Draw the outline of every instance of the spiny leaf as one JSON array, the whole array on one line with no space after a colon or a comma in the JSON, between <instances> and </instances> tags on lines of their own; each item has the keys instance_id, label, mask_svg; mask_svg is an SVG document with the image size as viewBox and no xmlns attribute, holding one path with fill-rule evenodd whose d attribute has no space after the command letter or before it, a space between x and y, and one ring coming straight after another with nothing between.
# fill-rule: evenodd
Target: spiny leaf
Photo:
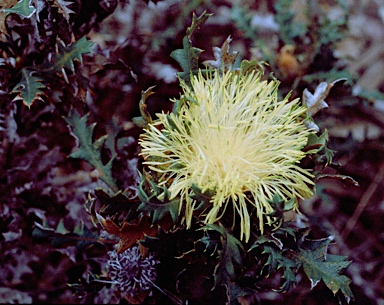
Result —
<instances>
[{"instance_id":1,"label":"spiny leaf","mask_svg":"<svg viewBox=\"0 0 384 305\"><path fill-rule=\"evenodd\" d=\"M36 9L35 7L31 5L31 1L33 0L21 0L11 8L4 9L2 10L6 12L6 16L10 14L11 13L16 13L23 17L28 18L29 18L35 13Z\"/></svg>"},{"instance_id":2,"label":"spiny leaf","mask_svg":"<svg viewBox=\"0 0 384 305\"><path fill-rule=\"evenodd\" d=\"M164 187L159 187L149 178L145 174L141 176L141 181L138 192L138 196L142 203L138 208L139 211L148 213L152 215L152 222L155 223L159 222L162 219L169 213L172 218L173 223L176 223L178 218L180 203L180 199L176 198L172 200L169 200L169 194L168 190Z\"/></svg>"},{"instance_id":3,"label":"spiny leaf","mask_svg":"<svg viewBox=\"0 0 384 305\"><path fill-rule=\"evenodd\" d=\"M196 17L195 13L193 13L192 19L192 23L190 27L188 27L186 32L189 39L191 39L191 37L193 33L201 24L205 23L205 22L209 17L213 15L214 14L207 14L205 10L199 17Z\"/></svg>"},{"instance_id":4,"label":"spiny leaf","mask_svg":"<svg viewBox=\"0 0 384 305\"><path fill-rule=\"evenodd\" d=\"M21 71L22 77L20 81L13 89L10 93L15 93L19 94L12 100L14 101L18 100L22 100L25 105L30 108L34 102L38 99L42 100L40 96L44 93L40 90L45 88L45 85L43 83L43 79L39 77L34 75L35 71L33 71L23 68Z\"/></svg>"},{"instance_id":5,"label":"spiny leaf","mask_svg":"<svg viewBox=\"0 0 384 305\"><path fill-rule=\"evenodd\" d=\"M221 234L221 238L220 238L222 246L221 250L218 250L220 256L219 261L215 268L214 273L214 285L213 289L220 285L227 285L228 280L226 279L228 278L232 281L236 280L235 267L242 268L242 256L241 252L245 250L241 242L237 239L220 223L219 225L213 224L208 224L201 229L213 230L218 232Z\"/></svg>"},{"instance_id":6,"label":"spiny leaf","mask_svg":"<svg viewBox=\"0 0 384 305\"><path fill-rule=\"evenodd\" d=\"M188 83L190 75L193 71L198 69L198 59L200 54L203 50L198 48L192 47L191 37L196 28L197 28L209 18L212 14L206 14L206 10L198 17L193 13L193 18L191 26L187 30L187 34L183 40L183 49L178 49L174 51L169 55L177 61L183 70L183 72L176 73L184 80Z\"/></svg>"},{"instance_id":7,"label":"spiny leaf","mask_svg":"<svg viewBox=\"0 0 384 305\"><path fill-rule=\"evenodd\" d=\"M114 215L119 212L129 210L136 210L139 202L137 198L133 199L128 198L120 191L116 193L111 196L102 189L97 189L93 192L95 192L95 196L99 199L102 204L102 206L99 211L100 214L104 216L109 215Z\"/></svg>"},{"instance_id":8,"label":"spiny leaf","mask_svg":"<svg viewBox=\"0 0 384 305\"><path fill-rule=\"evenodd\" d=\"M313 245L310 245L310 240L305 240L307 244L306 248L300 248L298 252L292 253L293 257L300 266L303 266L304 271L310 280L312 288L316 286L319 281L323 280L327 287L335 294L340 290L344 295L347 301L353 299L354 297L349 285L351 281L347 276L338 274L349 266L351 262L346 260L345 256L331 255L327 254L327 247L331 240L330 238L327 239L315 240Z\"/></svg>"},{"instance_id":9,"label":"spiny leaf","mask_svg":"<svg viewBox=\"0 0 384 305\"><path fill-rule=\"evenodd\" d=\"M92 141L93 131L95 126L95 122L87 127L88 114L82 117L73 109L71 109L67 117L65 117L66 122L71 126L73 134L78 140L78 149L70 154L70 157L75 158L83 159L89 163L99 172L100 178L103 181L115 192L117 192L118 188L113 179L111 171L113 159L115 158L114 154L106 165L103 164L101 160L101 150L107 136L103 136L94 142Z\"/></svg>"},{"instance_id":10,"label":"spiny leaf","mask_svg":"<svg viewBox=\"0 0 384 305\"><path fill-rule=\"evenodd\" d=\"M240 70L243 75L245 75L253 71L260 71L263 76L264 73L264 65L266 64L265 62L261 62L257 60L247 61L249 60L243 60L241 61Z\"/></svg>"},{"instance_id":11,"label":"spiny leaf","mask_svg":"<svg viewBox=\"0 0 384 305\"><path fill-rule=\"evenodd\" d=\"M183 70L183 72L178 72L178 75L183 79L187 81L190 75L193 71L198 69L198 59L200 54L203 50L193 47L187 36L183 40L183 49L178 49L174 51L169 55L177 61Z\"/></svg>"},{"instance_id":12,"label":"spiny leaf","mask_svg":"<svg viewBox=\"0 0 384 305\"><path fill-rule=\"evenodd\" d=\"M62 68L66 68L73 72L74 70L74 66L73 61L77 60L82 64L82 55L86 54L91 52L91 47L93 43L87 40L85 36L76 42L66 47L62 42L58 44L58 51L55 55L51 62L46 60L39 69L39 71L47 73L58 72L64 73Z\"/></svg>"},{"instance_id":13,"label":"spiny leaf","mask_svg":"<svg viewBox=\"0 0 384 305\"><path fill-rule=\"evenodd\" d=\"M284 269L282 278L284 279L279 291L286 292L296 285L296 275L298 268L298 266L296 262L285 255L285 251L286 252L290 250L285 249L284 245L280 239L273 234L269 235L263 235L259 237L255 244L250 247L249 251L259 248L263 249L262 254L267 256L267 260L262 268L262 272L266 272L267 276L270 276L279 269L282 268Z\"/></svg>"},{"instance_id":14,"label":"spiny leaf","mask_svg":"<svg viewBox=\"0 0 384 305\"><path fill-rule=\"evenodd\" d=\"M329 138L327 130L326 130L319 136L317 136L317 135L313 133L309 135L307 144L306 147L302 150L306 151L317 150L317 159L315 160L318 164L325 163L325 165L332 163L332 159L335 152L335 151L328 148L327 145Z\"/></svg>"},{"instance_id":15,"label":"spiny leaf","mask_svg":"<svg viewBox=\"0 0 384 305\"><path fill-rule=\"evenodd\" d=\"M35 226L32 232L32 237L40 239L51 239L51 245L58 248L65 247L72 245L75 245L78 250L84 249L89 245L95 243L102 242L96 232L92 232L85 226L83 222L76 226L73 232L69 232L64 226L62 221L60 221L56 229L49 228L35 222Z\"/></svg>"}]
</instances>

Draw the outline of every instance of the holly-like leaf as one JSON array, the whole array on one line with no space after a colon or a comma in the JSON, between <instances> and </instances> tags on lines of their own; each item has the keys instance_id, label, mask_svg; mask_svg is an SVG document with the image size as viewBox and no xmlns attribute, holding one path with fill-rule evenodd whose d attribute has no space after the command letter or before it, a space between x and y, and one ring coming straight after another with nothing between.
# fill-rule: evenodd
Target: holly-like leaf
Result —
<instances>
[{"instance_id":1,"label":"holly-like leaf","mask_svg":"<svg viewBox=\"0 0 384 305\"><path fill-rule=\"evenodd\" d=\"M270 276L279 269L284 268L282 277L283 281L281 286L279 290L281 292L286 292L296 285L297 282L296 277L297 271L299 267L296 261L286 256L286 252L290 251L289 249L285 248L283 243L274 233L269 235L261 235L255 243L249 250L250 251L258 248L262 248L262 255L267 257L264 265L262 268L262 273L264 273L268 276Z\"/></svg>"},{"instance_id":2,"label":"holly-like leaf","mask_svg":"<svg viewBox=\"0 0 384 305\"><path fill-rule=\"evenodd\" d=\"M213 289L221 285L228 285L228 281L235 281L236 278L235 269L242 267L242 253L244 250L242 243L237 239L221 224L218 225L214 224L207 224L203 229L216 231L220 233L221 249L222 250L218 250L219 256L219 261L215 268L214 273L214 285Z\"/></svg>"},{"instance_id":3,"label":"holly-like leaf","mask_svg":"<svg viewBox=\"0 0 384 305\"><path fill-rule=\"evenodd\" d=\"M209 206L210 202L211 199L214 194L214 191L212 190L208 190L204 192L195 184L194 185L193 183L191 188L193 192L194 193L189 196L197 202L199 202L198 206L194 208L196 209L194 210L202 210L208 206Z\"/></svg>"},{"instance_id":4,"label":"holly-like leaf","mask_svg":"<svg viewBox=\"0 0 384 305\"><path fill-rule=\"evenodd\" d=\"M276 193L271 200L268 200L268 201L273 209L273 212L267 214L267 216L269 216L275 218L274 223L277 227L281 226L283 222L284 212L286 212L293 209L297 204L297 202L295 198L291 198L291 199L287 201L283 199L280 195Z\"/></svg>"},{"instance_id":5,"label":"holly-like leaf","mask_svg":"<svg viewBox=\"0 0 384 305\"><path fill-rule=\"evenodd\" d=\"M93 132L96 122L88 126L87 122L88 118L88 114L82 117L72 108L65 119L72 129L72 133L77 140L78 149L71 153L69 157L83 159L89 163L98 171L101 180L105 182L115 193L119 190L112 176L112 163L116 155L112 156L108 163L104 165L101 160L101 150L105 141L108 136L103 136L94 142L92 141Z\"/></svg>"},{"instance_id":6,"label":"holly-like leaf","mask_svg":"<svg viewBox=\"0 0 384 305\"><path fill-rule=\"evenodd\" d=\"M6 12L6 16L10 14L11 13L15 13L21 16L26 18L30 18L36 11L36 8L30 4L32 0L20 0L19 2L12 7L3 9L4 12Z\"/></svg>"},{"instance_id":7,"label":"holly-like leaf","mask_svg":"<svg viewBox=\"0 0 384 305\"><path fill-rule=\"evenodd\" d=\"M109 215L113 215L122 211L131 210L136 210L140 201L136 198L132 199L128 198L120 191L112 195L107 194L104 190L100 189L95 189L95 196L99 199L102 204L102 206L99 211L100 214L104 216Z\"/></svg>"},{"instance_id":8,"label":"holly-like leaf","mask_svg":"<svg viewBox=\"0 0 384 305\"><path fill-rule=\"evenodd\" d=\"M152 215L152 223L158 223L162 219L169 213L172 218L173 223L176 223L179 215L180 199L176 198L172 200L169 200L169 193L165 186L159 187L144 173L144 175L141 175L141 182L139 186L138 192L138 196L142 203L138 208L139 211L148 213L148 214Z\"/></svg>"},{"instance_id":9,"label":"holly-like leaf","mask_svg":"<svg viewBox=\"0 0 384 305\"><path fill-rule=\"evenodd\" d=\"M183 49L178 49L174 51L169 55L177 61L183 70L183 72L179 72L177 73L181 78L187 82L189 82L189 78L191 74L194 71L198 69L198 60L199 56L203 50L196 48L192 46L191 37L194 31L209 18L212 14L206 14L205 10L198 18L194 13L193 15L192 22L191 26L187 30L187 34L183 40Z\"/></svg>"},{"instance_id":10,"label":"holly-like leaf","mask_svg":"<svg viewBox=\"0 0 384 305\"><path fill-rule=\"evenodd\" d=\"M65 75L64 68L66 68L73 72L74 70L74 65L73 61L76 60L82 63L82 55L84 54L91 53L91 47L94 43L87 40L85 36L72 44L66 47L62 42L58 43L58 50L54 57L51 61L46 60L39 68L39 71L45 73L61 72Z\"/></svg>"},{"instance_id":11,"label":"holly-like leaf","mask_svg":"<svg viewBox=\"0 0 384 305\"><path fill-rule=\"evenodd\" d=\"M68 231L64 226L63 222L61 220L55 229L46 227L36 222L34 228L31 235L35 238L44 240L49 238L53 247L61 248L73 245L79 250L83 249L92 244L101 242L97 232L93 232L86 227L83 222L76 226L73 232Z\"/></svg>"},{"instance_id":12,"label":"holly-like leaf","mask_svg":"<svg viewBox=\"0 0 384 305\"><path fill-rule=\"evenodd\" d=\"M22 100L25 105L29 108L31 107L33 103L37 100L42 100L41 97L44 91L40 90L45 88L44 81L41 77L35 75L37 72L24 68L20 71L22 76L20 81L13 89L10 93L17 93L17 96L12 100L14 101L18 100Z\"/></svg>"},{"instance_id":13,"label":"holly-like leaf","mask_svg":"<svg viewBox=\"0 0 384 305\"><path fill-rule=\"evenodd\" d=\"M310 241L312 240L305 239L305 247L300 247L299 252L292 252L294 258L299 265L303 267L304 271L310 280L312 288L316 286L322 279L327 287L335 294L340 290L344 295L348 303L351 299L355 298L349 286L351 280L346 276L339 273L348 267L351 262L346 260L347 257L327 254L327 248L332 239L332 238L325 239Z\"/></svg>"},{"instance_id":14,"label":"holly-like leaf","mask_svg":"<svg viewBox=\"0 0 384 305\"><path fill-rule=\"evenodd\" d=\"M98 214L97 215L98 219L101 224L106 231L111 234L117 235L120 239L119 244L117 249L117 253L121 253L130 248L138 241L143 240L147 236L156 236L158 232L158 225L152 225L148 216L143 215L137 224L131 224L125 221L121 227L116 224L113 217L108 216L105 218Z\"/></svg>"},{"instance_id":15,"label":"holly-like leaf","mask_svg":"<svg viewBox=\"0 0 384 305\"><path fill-rule=\"evenodd\" d=\"M177 61L183 70L183 72L179 72L177 73L180 77L186 81L188 80L190 75L193 71L198 69L198 60L199 56L203 50L193 47L191 42L186 35L183 40L183 49L178 49L174 51L169 55Z\"/></svg>"},{"instance_id":16,"label":"holly-like leaf","mask_svg":"<svg viewBox=\"0 0 384 305\"><path fill-rule=\"evenodd\" d=\"M327 130L326 130L319 136L313 133L308 136L308 141L306 147L302 150L306 151L310 151L312 150L317 151L317 157L319 157L315 160L318 164L325 163L325 165L332 163L332 161L335 151L328 148L327 145L329 138Z\"/></svg>"}]
</instances>

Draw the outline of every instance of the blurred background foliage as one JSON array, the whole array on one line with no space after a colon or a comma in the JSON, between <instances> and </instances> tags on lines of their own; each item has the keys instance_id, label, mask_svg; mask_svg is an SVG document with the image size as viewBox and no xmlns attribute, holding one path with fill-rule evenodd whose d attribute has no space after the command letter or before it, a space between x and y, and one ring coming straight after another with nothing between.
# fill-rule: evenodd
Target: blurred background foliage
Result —
<instances>
[{"instance_id":1,"label":"blurred background foliage","mask_svg":"<svg viewBox=\"0 0 384 305\"><path fill-rule=\"evenodd\" d=\"M170 54L181 47L186 28L191 24L192 13L199 15L204 11L214 14L192 35L193 46L204 50L200 56L201 62L214 59L213 47L220 47L231 36L231 50L239 52L238 59L267 61L269 71L281 81L280 92L282 96L292 91L292 97L301 97L305 88L314 93L320 81L332 82L341 78L347 79L333 87L326 100L329 106L316 114L316 124L329 132L329 147L336 151L334 160L339 166L327 169L330 174L337 172L353 177L359 185L324 178L319 181L316 195L302 204L303 220L313 228L314 238L330 234L335 235L335 244L330 246L329 252L348 256L352 263L345 273L353 280L351 286L358 304L384 304L384 200L383 195L384 153L384 4L379 0L319 0L231 1L209 0L120 1L116 0L42 0L20 1L26 12L14 11L17 1L5 0L0 5L0 138L0 248L0 303L104 303L100 292L103 285L91 279L101 274L107 258L107 250L115 241L94 225L84 205L88 193L106 185L99 178L100 173L85 161L68 157L77 144L65 120L72 107L82 116L89 112L88 121L95 124L93 138L109 134L101 154L106 164L114 154L112 172L118 188L130 192L137 179L137 138L141 130L131 122L138 115L141 92L155 85L154 94L148 97L148 110L151 114L172 108L169 98L179 97L180 91L176 75L180 68ZM263 304L337 304L337 298L321 283L311 290L310 282L298 278L298 286L285 294L269 291L259 293L254 301ZM62 48L69 48L84 37L93 43L88 52L80 52L70 60L73 67L64 65L54 69L49 66ZM35 71L28 75L35 77L37 94L32 96L30 108L24 105L20 94L23 71ZM190 299L197 299L196 304L208 304L213 300L202 287L197 287ZM81 236L80 240L57 238L66 234ZM158 303L170 301L157 291ZM246 305L253 300L243 300Z\"/></svg>"}]
</instances>

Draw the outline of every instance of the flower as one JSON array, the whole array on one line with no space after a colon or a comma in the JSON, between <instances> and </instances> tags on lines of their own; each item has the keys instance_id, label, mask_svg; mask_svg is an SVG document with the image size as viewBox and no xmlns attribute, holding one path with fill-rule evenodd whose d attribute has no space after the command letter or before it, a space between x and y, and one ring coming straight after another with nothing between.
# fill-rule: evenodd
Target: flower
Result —
<instances>
[{"instance_id":1,"label":"flower","mask_svg":"<svg viewBox=\"0 0 384 305\"><path fill-rule=\"evenodd\" d=\"M198 203L193 198L192 184L198 186L202 192L213 191L210 208L202 214L206 223L214 223L224 215L228 204L232 204L235 212L240 216L240 238L248 241L250 236L250 213L256 213L261 232L265 222L272 223L272 219L266 214L274 211L269 201L275 193L287 200L293 198L307 198L312 196L313 175L307 170L300 167L298 163L307 154L301 150L307 142L308 136L314 132L305 126L302 118L305 117L306 107L301 105L299 99L288 101L289 95L280 102L277 96L279 81L261 81L262 74L254 72L243 74L232 71L221 74L217 71L205 77L201 71L191 79L191 87L181 81L184 97L180 100L185 102L177 113L160 113L157 120L153 121L143 133L140 140L141 154L144 158L144 162L149 169L160 174L160 185L166 185L173 199L179 196L181 202L185 207L184 217L188 228L191 226L192 215Z\"/></svg>"},{"instance_id":2,"label":"flower","mask_svg":"<svg viewBox=\"0 0 384 305\"><path fill-rule=\"evenodd\" d=\"M126 293L133 297L144 291L150 290L153 282L157 277L155 266L159 261L154 259L153 253L144 258L142 257L138 246L134 246L119 254L117 252L117 247L115 247L113 251L108 252L110 258L107 263L108 273L113 283L118 286L118 290L122 293Z\"/></svg>"}]
</instances>

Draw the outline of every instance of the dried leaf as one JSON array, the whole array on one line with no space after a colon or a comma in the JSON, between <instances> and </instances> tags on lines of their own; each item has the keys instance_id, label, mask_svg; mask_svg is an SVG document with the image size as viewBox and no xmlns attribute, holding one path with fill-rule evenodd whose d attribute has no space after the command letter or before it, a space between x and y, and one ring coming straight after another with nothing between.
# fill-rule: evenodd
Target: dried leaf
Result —
<instances>
[{"instance_id":1,"label":"dried leaf","mask_svg":"<svg viewBox=\"0 0 384 305\"><path fill-rule=\"evenodd\" d=\"M328 95L332 87L338 82L343 80L347 80L344 78L340 78L342 79L338 79L331 83L323 82L320 83L315 90L314 94L310 93L307 89L304 89L303 94L303 104L307 106L309 115L312 116L322 109L328 107L328 105L325 101L325 99Z\"/></svg>"},{"instance_id":2,"label":"dried leaf","mask_svg":"<svg viewBox=\"0 0 384 305\"><path fill-rule=\"evenodd\" d=\"M221 48L215 47L213 47L213 51L215 59L216 60L207 60L203 62L203 64L209 67L216 69L221 69L224 71L228 70L232 70L234 64L237 56L239 52L232 52L232 54L230 54L229 49L229 45L232 39L229 35L228 37L223 44Z\"/></svg>"},{"instance_id":3,"label":"dried leaf","mask_svg":"<svg viewBox=\"0 0 384 305\"><path fill-rule=\"evenodd\" d=\"M59 8L58 12L62 14L69 24L69 18L70 18L69 14L74 13L76 13L69 8L67 7L72 4L73 4L72 2L61 0L53 0L53 2L54 2L52 6L57 7Z\"/></svg>"},{"instance_id":4,"label":"dried leaf","mask_svg":"<svg viewBox=\"0 0 384 305\"><path fill-rule=\"evenodd\" d=\"M97 218L107 232L111 234L117 235L120 239L117 251L117 253L121 253L134 245L137 241L142 240L147 236L151 236L153 237L157 235L158 229L157 225L152 226L152 225L148 216L143 216L140 220L138 224L129 224L128 222L124 222L122 226L120 227L115 223L113 218L109 217L105 218L98 214L97 213Z\"/></svg>"}]
</instances>

